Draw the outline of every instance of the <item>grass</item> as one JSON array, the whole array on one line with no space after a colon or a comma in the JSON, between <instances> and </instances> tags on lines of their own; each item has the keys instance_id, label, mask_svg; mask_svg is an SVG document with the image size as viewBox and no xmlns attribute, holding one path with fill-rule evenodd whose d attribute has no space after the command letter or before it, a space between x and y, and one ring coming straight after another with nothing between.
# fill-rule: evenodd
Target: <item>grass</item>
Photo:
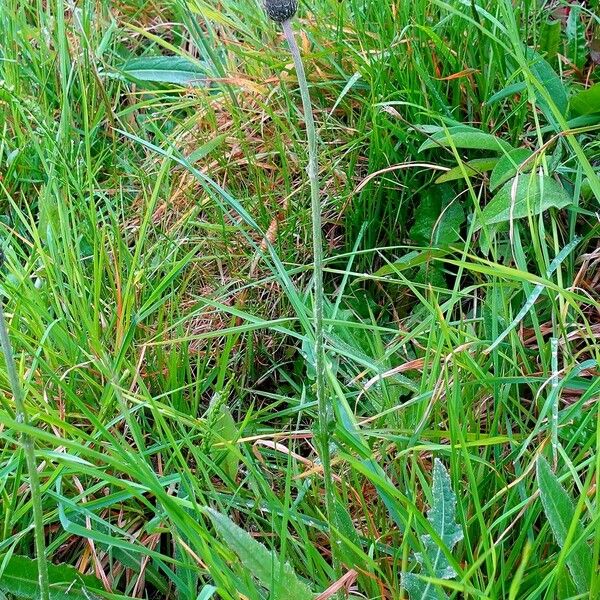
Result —
<instances>
[{"instance_id":1,"label":"grass","mask_svg":"<svg viewBox=\"0 0 600 600\"><path fill-rule=\"evenodd\" d=\"M598 82L599 19L589 9L565 3L435 0L373 2L318 0L303 3L293 26L305 61L318 134L324 245L326 388L334 418L328 434L336 514L326 514L323 473L314 438L318 411L314 387L312 227L306 136L296 75L281 32L253 0L23 2L7 0L0 5L0 234L6 259L1 289L28 420L17 418L8 362L0 371L0 597L39 597L39 590L8 588L16 556L34 557L36 536L45 538L47 565L69 565L96 578L90 596L193 600L283 598L306 587L321 600L338 594L329 533L333 529L342 576L338 586L355 598L407 599L400 576L408 571L431 578L436 598L600 598L599 494L600 458L599 383L598 104L575 112L573 98ZM453 548L426 518L434 502L432 477L435 458L446 466L456 498L456 519L464 538ZM440 581L432 564L416 560L428 536L441 549L455 576ZM34 441L44 526L34 526L36 496L22 439ZM471 161L505 159L507 182L492 190L493 171ZM507 216L494 223L489 207L505 189ZM508 145L529 157L516 160Z\"/></svg>"}]
</instances>

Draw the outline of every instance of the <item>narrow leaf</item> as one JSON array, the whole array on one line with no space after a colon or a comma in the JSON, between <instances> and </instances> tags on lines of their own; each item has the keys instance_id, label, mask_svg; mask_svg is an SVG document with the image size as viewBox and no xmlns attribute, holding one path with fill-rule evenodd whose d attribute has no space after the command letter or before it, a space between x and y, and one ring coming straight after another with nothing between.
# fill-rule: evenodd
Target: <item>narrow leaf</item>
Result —
<instances>
[{"instance_id":1,"label":"narrow leaf","mask_svg":"<svg viewBox=\"0 0 600 600\"><path fill-rule=\"evenodd\" d=\"M492 170L497 164L499 159L494 157L495 158L486 158L476 159L466 162L463 166L459 165L451 169L437 178L436 183L440 184L456 180L463 179L465 175L469 177L481 175L486 172Z\"/></svg>"},{"instance_id":2,"label":"narrow leaf","mask_svg":"<svg viewBox=\"0 0 600 600\"><path fill-rule=\"evenodd\" d=\"M226 442L230 444L225 446L224 450L218 451L223 457L223 470L234 482L237 476L239 464L239 459L234 445L239 437L239 432L230 410L225 404L221 404L218 408L218 414L212 428L213 433L216 435L216 443Z\"/></svg>"},{"instance_id":3,"label":"narrow leaf","mask_svg":"<svg viewBox=\"0 0 600 600\"><path fill-rule=\"evenodd\" d=\"M544 23L541 28L539 46L541 51L544 53L547 60L552 60L556 58L558 52L561 32L561 24L559 20L549 20Z\"/></svg>"},{"instance_id":4,"label":"narrow leaf","mask_svg":"<svg viewBox=\"0 0 600 600\"><path fill-rule=\"evenodd\" d=\"M187 158L190 164L192 164L203 158L218 148L224 142L227 137L227 134L221 134L212 139L208 141L204 144L193 151Z\"/></svg>"},{"instance_id":5,"label":"narrow leaf","mask_svg":"<svg viewBox=\"0 0 600 600\"><path fill-rule=\"evenodd\" d=\"M567 59L578 69L582 69L587 61L588 49L586 41L586 31L581 16L581 7L577 5L573 5L570 10L567 21L566 32L567 41L566 48Z\"/></svg>"},{"instance_id":6,"label":"narrow leaf","mask_svg":"<svg viewBox=\"0 0 600 600\"><path fill-rule=\"evenodd\" d=\"M552 471L547 461L541 455L537 461L537 478L542 504L557 543L559 547L564 548L568 532L575 517L575 512L571 499ZM582 540L569 554L566 562L579 594L589 593L593 565L591 548ZM580 523L576 524L574 540L579 540L583 534L583 529Z\"/></svg>"},{"instance_id":7,"label":"narrow leaf","mask_svg":"<svg viewBox=\"0 0 600 600\"><path fill-rule=\"evenodd\" d=\"M494 94L488 99L486 103L488 106L496 103L510 96L521 94L526 90L526 86L525 82L517 82L519 83L512 84L504 88L498 92Z\"/></svg>"},{"instance_id":8,"label":"narrow leaf","mask_svg":"<svg viewBox=\"0 0 600 600\"><path fill-rule=\"evenodd\" d=\"M560 112L563 116L567 111L568 99L563 81L548 62L537 52L531 48L527 48L527 57L532 61L530 65L531 72L546 90L548 94ZM541 97L539 100L541 106L546 107L547 103Z\"/></svg>"},{"instance_id":9,"label":"narrow leaf","mask_svg":"<svg viewBox=\"0 0 600 600\"><path fill-rule=\"evenodd\" d=\"M512 146L503 140L491 134L480 131L466 131L461 127L452 127L445 131L441 131L436 133L423 143L418 151L439 147L454 147L462 149L485 150L495 152L509 151L513 149Z\"/></svg>"},{"instance_id":10,"label":"narrow leaf","mask_svg":"<svg viewBox=\"0 0 600 600\"><path fill-rule=\"evenodd\" d=\"M196 62L179 56L154 56L135 58L128 61L121 67L121 72L126 78L134 80L161 83L168 83L181 86L206 86L206 70Z\"/></svg>"}]
</instances>

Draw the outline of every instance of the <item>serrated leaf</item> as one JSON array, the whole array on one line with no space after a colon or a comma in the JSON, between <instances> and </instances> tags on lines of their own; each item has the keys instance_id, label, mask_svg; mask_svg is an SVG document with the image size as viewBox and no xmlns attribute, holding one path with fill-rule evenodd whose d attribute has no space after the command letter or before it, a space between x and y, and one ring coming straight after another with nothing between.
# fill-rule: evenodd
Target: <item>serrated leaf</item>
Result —
<instances>
[{"instance_id":1,"label":"serrated leaf","mask_svg":"<svg viewBox=\"0 0 600 600\"><path fill-rule=\"evenodd\" d=\"M451 169L437 178L435 183L439 184L461 179L465 178L465 175L469 177L481 175L482 174L493 169L498 162L499 158L483 158L479 159L475 159L467 162L463 165L459 165Z\"/></svg>"},{"instance_id":2,"label":"serrated leaf","mask_svg":"<svg viewBox=\"0 0 600 600\"><path fill-rule=\"evenodd\" d=\"M168 83L184 87L191 86L197 87L206 85L206 71L204 67L195 62L184 57L176 56L150 56L131 59L121 67L122 74L127 78L138 82L143 81L159 83Z\"/></svg>"},{"instance_id":3,"label":"serrated leaf","mask_svg":"<svg viewBox=\"0 0 600 600\"><path fill-rule=\"evenodd\" d=\"M514 184L515 178L506 183L483 210L475 228L477 230L486 225L507 222L511 220L538 215L552 208L564 208L572 203L572 198L555 180L548 176L519 176L515 187Z\"/></svg>"},{"instance_id":4,"label":"serrated leaf","mask_svg":"<svg viewBox=\"0 0 600 600\"><path fill-rule=\"evenodd\" d=\"M418 152L433 148L442 147L454 147L462 149L485 150L493 152L511 151L512 146L503 140L491 134L480 131L467 131L460 126L450 128L446 131L440 131L434 134L421 145Z\"/></svg>"},{"instance_id":5,"label":"serrated leaf","mask_svg":"<svg viewBox=\"0 0 600 600\"><path fill-rule=\"evenodd\" d=\"M490 191L493 191L516 175L523 162L531 157L533 153L528 149L524 148L520 148L512 151L500 158L493 170L490 179ZM532 168L533 162L522 171L526 172Z\"/></svg>"},{"instance_id":6,"label":"serrated leaf","mask_svg":"<svg viewBox=\"0 0 600 600\"><path fill-rule=\"evenodd\" d=\"M580 115L585 115L600 112L600 83L597 83L588 89L580 92L571 98L570 104L571 110Z\"/></svg>"},{"instance_id":7,"label":"serrated leaf","mask_svg":"<svg viewBox=\"0 0 600 600\"><path fill-rule=\"evenodd\" d=\"M444 543L450 552L458 542L463 539L463 533L461 527L456 521L456 497L452 489L450 476L440 460L436 459L434 463L434 471L432 493L432 504L427 517L433 528ZM426 547L426 553L433 568L434 574L437 578L446 579L454 578L456 574L438 544L428 535L423 535L422 539ZM417 554L416 558L422 565L426 562L421 554Z\"/></svg>"},{"instance_id":8,"label":"serrated leaf","mask_svg":"<svg viewBox=\"0 0 600 600\"><path fill-rule=\"evenodd\" d=\"M435 586L425 581L418 576L412 573L407 573L402 575L402 585L411 600L440 600L448 598L447 594L442 590Z\"/></svg>"},{"instance_id":9,"label":"serrated leaf","mask_svg":"<svg viewBox=\"0 0 600 600\"><path fill-rule=\"evenodd\" d=\"M557 543L563 549L568 532L575 517L574 507L571 499L552 471L547 461L541 455L537 461L536 469L538 486L543 507ZM569 554L566 562L576 587L579 594L589 593L593 564L591 548L582 540ZM574 540L580 539L583 534L583 529L580 523L576 524Z\"/></svg>"},{"instance_id":10,"label":"serrated leaf","mask_svg":"<svg viewBox=\"0 0 600 600\"><path fill-rule=\"evenodd\" d=\"M421 201L415 213L415 222L410 231L410 237L419 244L441 246L453 243L460 238L460 229L465 220L465 216L462 206L456 201L443 208L442 203L442 198L438 196L427 195Z\"/></svg>"},{"instance_id":11,"label":"serrated leaf","mask_svg":"<svg viewBox=\"0 0 600 600\"><path fill-rule=\"evenodd\" d=\"M434 463L432 494L432 504L427 516L428 520L448 551L452 551L456 544L463 539L463 532L460 526L456 521L456 497L452 488L449 474L438 458ZM443 550L429 534L421 536L425 549L425 553L416 553L415 557L421 566L423 573L431 572L432 576L438 579L451 579L456 576L456 572L449 562ZM409 593L411 600L435 600L448 597L443 591L436 589L434 585L423 580L413 573L402 574L402 585Z\"/></svg>"},{"instance_id":12,"label":"serrated leaf","mask_svg":"<svg viewBox=\"0 0 600 600\"><path fill-rule=\"evenodd\" d=\"M205 508L204 512L209 516L218 534L227 545L238 557L246 570L271 592L276 591L278 600L313 600L313 595L308 586L298 578L291 566L287 562L281 569L281 560L276 552L270 550L254 539L244 530L239 527L226 516L210 508Z\"/></svg>"},{"instance_id":13,"label":"serrated leaf","mask_svg":"<svg viewBox=\"0 0 600 600\"><path fill-rule=\"evenodd\" d=\"M102 591L102 586L98 579L93 576L80 574L74 567L62 564L57 565L48 562L48 572L50 587L50 600L100 600L94 591ZM33 599L37 600L40 596L37 561L23 556L13 555L8 560L0 572L0 590L21 599Z\"/></svg>"}]
</instances>

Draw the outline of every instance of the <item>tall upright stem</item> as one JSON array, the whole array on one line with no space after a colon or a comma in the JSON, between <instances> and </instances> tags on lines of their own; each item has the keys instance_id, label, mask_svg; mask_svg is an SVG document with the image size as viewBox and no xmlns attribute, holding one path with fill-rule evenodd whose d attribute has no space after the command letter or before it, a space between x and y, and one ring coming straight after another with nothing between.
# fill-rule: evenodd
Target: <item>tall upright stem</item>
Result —
<instances>
[{"instance_id":1,"label":"tall upright stem","mask_svg":"<svg viewBox=\"0 0 600 600\"><path fill-rule=\"evenodd\" d=\"M329 445L330 439L330 427L332 419L331 408L327 397L326 384L323 318L324 291L323 286L323 253L322 222L319 181L317 136L309 90L300 51L291 26L291 20L281 23L295 64L302 101L309 153L308 175L310 183L311 197L312 240L313 244L314 288L313 318L314 322L314 348L316 379L315 387L318 407L318 428L316 437L323 470L325 494L325 506L330 527L329 532L334 570L339 571L335 528L336 502L332 475Z\"/></svg>"},{"instance_id":2,"label":"tall upright stem","mask_svg":"<svg viewBox=\"0 0 600 600\"><path fill-rule=\"evenodd\" d=\"M34 538L38 569L38 579L40 590L40 600L49 600L49 584L48 571L45 553L45 546L43 516L40 487L33 440L29 434L23 433L21 437L29 477L34 526ZM23 389L17 373L2 304L2 300L0 297L0 342L4 356L6 370L15 403L15 417L18 422L28 425L28 417L24 401Z\"/></svg>"}]
</instances>

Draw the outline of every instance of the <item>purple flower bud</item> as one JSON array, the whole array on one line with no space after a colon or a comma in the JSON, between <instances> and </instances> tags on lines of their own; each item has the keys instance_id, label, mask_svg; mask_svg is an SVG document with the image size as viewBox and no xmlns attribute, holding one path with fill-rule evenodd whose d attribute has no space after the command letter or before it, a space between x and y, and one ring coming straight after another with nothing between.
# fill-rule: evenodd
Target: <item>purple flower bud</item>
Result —
<instances>
[{"instance_id":1,"label":"purple flower bud","mask_svg":"<svg viewBox=\"0 0 600 600\"><path fill-rule=\"evenodd\" d=\"M264 4L267 15L275 22L282 23L292 18L296 13L298 6L298 0L264 0Z\"/></svg>"}]
</instances>

